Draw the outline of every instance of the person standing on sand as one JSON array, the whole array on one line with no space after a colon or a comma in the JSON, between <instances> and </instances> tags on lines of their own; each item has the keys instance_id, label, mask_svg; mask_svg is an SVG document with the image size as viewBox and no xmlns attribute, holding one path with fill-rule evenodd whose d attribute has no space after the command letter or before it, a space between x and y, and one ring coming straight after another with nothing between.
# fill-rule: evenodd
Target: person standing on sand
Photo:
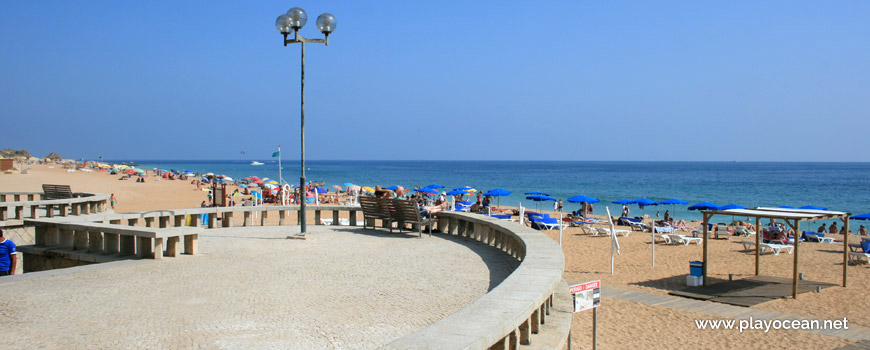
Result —
<instances>
[{"instance_id":1,"label":"person standing on sand","mask_svg":"<svg viewBox=\"0 0 870 350\"><path fill-rule=\"evenodd\" d=\"M0 229L0 277L15 274L17 264L16 247L14 243L4 237L2 229Z\"/></svg>"},{"instance_id":2,"label":"person standing on sand","mask_svg":"<svg viewBox=\"0 0 870 350\"><path fill-rule=\"evenodd\" d=\"M629 217L630 213L630 211L627 205L623 204L622 216L625 217Z\"/></svg>"},{"instance_id":3,"label":"person standing on sand","mask_svg":"<svg viewBox=\"0 0 870 350\"><path fill-rule=\"evenodd\" d=\"M116 202L116 198L114 194L112 192L110 199L111 208L114 209L114 206Z\"/></svg>"}]
</instances>

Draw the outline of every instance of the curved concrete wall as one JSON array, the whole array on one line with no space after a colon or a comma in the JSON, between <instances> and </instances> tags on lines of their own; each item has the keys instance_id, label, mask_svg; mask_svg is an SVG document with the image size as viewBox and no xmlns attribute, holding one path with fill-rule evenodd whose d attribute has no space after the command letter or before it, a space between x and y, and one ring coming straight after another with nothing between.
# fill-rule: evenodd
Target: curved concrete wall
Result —
<instances>
[{"instance_id":1,"label":"curved concrete wall","mask_svg":"<svg viewBox=\"0 0 870 350\"><path fill-rule=\"evenodd\" d=\"M387 344L387 349L514 349L520 344L534 344L541 348L562 348L566 344L573 314L571 300L567 293L567 286L563 280L564 256L558 244L542 233L518 224L481 215L455 212L440 212L438 216L438 228L442 233L463 236L500 249L521 262L509 277L476 301L455 313L425 328ZM140 219L145 219L147 226L172 227L185 226L189 214L194 226L199 226L200 214L208 214L210 227L215 227L214 220L218 215L223 217L222 226L232 225L234 213L244 215L243 225L252 225L251 218L254 212L265 218L267 212L279 212L281 226L288 211L298 214L299 206L254 206L248 207L197 208L118 214L110 213L49 219L59 222L106 221L120 224L125 220L131 225L136 225ZM320 213L333 212L324 218L334 218L333 224L338 224L340 212L349 212L351 226L357 224L356 218L361 211L360 207L335 205L310 206L306 210L315 212L315 224L320 224Z\"/></svg>"}]
</instances>

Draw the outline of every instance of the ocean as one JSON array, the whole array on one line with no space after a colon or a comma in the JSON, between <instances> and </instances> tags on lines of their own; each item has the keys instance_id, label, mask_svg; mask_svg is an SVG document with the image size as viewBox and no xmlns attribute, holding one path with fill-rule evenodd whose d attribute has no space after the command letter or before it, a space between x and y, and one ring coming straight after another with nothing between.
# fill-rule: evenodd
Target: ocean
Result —
<instances>
[{"instance_id":1,"label":"ocean","mask_svg":"<svg viewBox=\"0 0 870 350\"><path fill-rule=\"evenodd\" d=\"M502 205L552 208L553 202L536 203L525 199L525 192L540 191L562 200L581 194L600 199L600 203L594 205L595 214L605 214L605 205L617 216L622 205L610 203L616 200L647 198L657 201L673 198L689 201L689 205L648 206L643 211L635 205L629 205L633 216L645 213L655 217L657 211L661 217L667 209L678 219L701 219L700 212L687 210L687 206L701 202L711 202L718 205L737 204L745 207L790 205L796 207L811 205L858 214L870 211L870 163L721 162L563 161L306 161L306 178L310 181L324 181L327 188L349 182L367 187L401 185L408 189L438 183L448 190L466 185L485 191L496 188L504 188L513 194L498 199ZM278 164L269 158L262 166L250 166L251 160L227 161L164 161L146 160L136 161L143 169L190 170L201 173L211 172L241 179L250 176L278 178ZM299 160L283 161L283 179L292 184L298 184L300 173ZM565 211L578 210L579 204L564 202Z\"/></svg>"}]
</instances>

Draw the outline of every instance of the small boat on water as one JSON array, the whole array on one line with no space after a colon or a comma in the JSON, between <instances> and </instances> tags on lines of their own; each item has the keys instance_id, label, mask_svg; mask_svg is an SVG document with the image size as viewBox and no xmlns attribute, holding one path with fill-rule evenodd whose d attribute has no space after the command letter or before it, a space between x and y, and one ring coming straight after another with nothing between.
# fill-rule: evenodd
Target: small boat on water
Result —
<instances>
[{"instance_id":1,"label":"small boat on water","mask_svg":"<svg viewBox=\"0 0 870 350\"><path fill-rule=\"evenodd\" d=\"M250 165L255 166L264 165L264 163L255 161L252 161L250 164Z\"/></svg>"}]
</instances>

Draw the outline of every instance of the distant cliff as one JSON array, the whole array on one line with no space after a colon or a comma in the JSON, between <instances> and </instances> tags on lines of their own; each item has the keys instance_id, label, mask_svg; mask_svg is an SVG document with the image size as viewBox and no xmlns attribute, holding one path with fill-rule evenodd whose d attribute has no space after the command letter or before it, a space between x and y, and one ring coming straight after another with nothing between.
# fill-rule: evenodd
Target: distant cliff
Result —
<instances>
[{"instance_id":1,"label":"distant cliff","mask_svg":"<svg viewBox=\"0 0 870 350\"><path fill-rule=\"evenodd\" d=\"M4 150L0 150L0 157L5 158L21 158L28 159L32 156L31 155L27 150L20 150L6 149L2 149Z\"/></svg>"}]
</instances>

